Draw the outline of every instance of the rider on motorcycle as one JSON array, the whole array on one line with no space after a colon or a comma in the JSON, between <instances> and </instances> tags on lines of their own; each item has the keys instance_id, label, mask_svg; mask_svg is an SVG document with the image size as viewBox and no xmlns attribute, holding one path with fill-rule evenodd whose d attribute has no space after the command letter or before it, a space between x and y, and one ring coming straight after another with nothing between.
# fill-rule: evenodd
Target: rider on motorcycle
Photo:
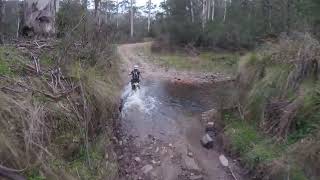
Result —
<instances>
[{"instance_id":1,"label":"rider on motorcycle","mask_svg":"<svg viewBox=\"0 0 320 180\"><path fill-rule=\"evenodd\" d=\"M133 72L132 70L130 74L132 77L131 82L132 86L134 83L140 83L140 76L141 74L139 70L139 66L137 65L135 65L134 68Z\"/></svg>"}]
</instances>

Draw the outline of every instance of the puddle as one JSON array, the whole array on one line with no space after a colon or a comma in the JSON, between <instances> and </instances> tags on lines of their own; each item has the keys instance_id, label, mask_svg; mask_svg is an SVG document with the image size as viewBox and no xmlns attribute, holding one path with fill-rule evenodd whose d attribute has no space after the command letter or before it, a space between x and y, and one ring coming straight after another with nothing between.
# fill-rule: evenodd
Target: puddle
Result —
<instances>
[{"instance_id":1,"label":"puddle","mask_svg":"<svg viewBox=\"0 0 320 180\"><path fill-rule=\"evenodd\" d=\"M190 121L199 121L199 117L201 113L217 105L220 97L217 93L218 90L213 85L208 85L196 86L179 84L168 81L158 81L146 80L141 83L141 89L132 92L130 84L125 86L122 96L123 101L122 118L122 125L125 131L134 137L138 137L142 140L150 134L164 141L168 141L180 136L185 136L186 127L191 126ZM224 87L222 91L227 91Z\"/></svg>"}]
</instances>

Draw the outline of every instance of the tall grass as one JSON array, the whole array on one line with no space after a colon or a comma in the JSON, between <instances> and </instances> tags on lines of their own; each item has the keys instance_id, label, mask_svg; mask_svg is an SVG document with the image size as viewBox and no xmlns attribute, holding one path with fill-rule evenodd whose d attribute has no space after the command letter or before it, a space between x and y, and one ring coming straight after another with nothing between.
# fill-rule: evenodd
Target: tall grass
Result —
<instances>
[{"instance_id":1,"label":"tall grass","mask_svg":"<svg viewBox=\"0 0 320 180\"><path fill-rule=\"evenodd\" d=\"M244 111L244 120L225 121L227 125L225 132L230 139L234 151L239 152L241 158L250 169L257 169L265 173L261 177L273 179L281 179L286 178L303 180L308 178L315 179L320 176L316 168L320 166L319 156L314 155L319 149L319 137L318 133L320 126L319 104L320 102L319 79L320 46L319 42L307 34L294 37L287 37L280 39L278 43L267 46L254 53L250 53L240 59L238 71L239 103Z\"/></svg>"}]
</instances>

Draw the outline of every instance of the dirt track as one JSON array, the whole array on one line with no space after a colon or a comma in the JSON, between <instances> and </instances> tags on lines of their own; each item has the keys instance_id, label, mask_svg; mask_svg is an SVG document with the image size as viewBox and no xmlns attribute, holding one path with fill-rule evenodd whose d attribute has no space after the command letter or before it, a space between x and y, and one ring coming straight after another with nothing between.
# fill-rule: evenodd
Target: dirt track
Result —
<instances>
[{"instance_id":1,"label":"dirt track","mask_svg":"<svg viewBox=\"0 0 320 180\"><path fill-rule=\"evenodd\" d=\"M202 112L208 110L216 105L214 101L218 98L215 90L216 86L204 87L198 84L205 83L210 85L207 74L180 72L173 70L165 70L150 64L143 54L138 53L137 49L142 48L149 43L139 43L119 46L118 51L123 63L122 66L123 78L127 83L129 79L127 76L134 64L138 64L141 68L143 74L142 87L138 92L132 92L129 84L124 88L123 97L123 108L121 122L121 130L118 142L122 179L158 179L165 180L204 179L213 180L218 179L229 180L233 179L229 171L220 164L219 157L218 147L213 148L216 150L208 150L202 147L200 143L200 139L204 133L204 129L200 122ZM238 179L242 179L240 175L236 174ZM234 165L233 169L239 169Z\"/></svg>"}]
</instances>

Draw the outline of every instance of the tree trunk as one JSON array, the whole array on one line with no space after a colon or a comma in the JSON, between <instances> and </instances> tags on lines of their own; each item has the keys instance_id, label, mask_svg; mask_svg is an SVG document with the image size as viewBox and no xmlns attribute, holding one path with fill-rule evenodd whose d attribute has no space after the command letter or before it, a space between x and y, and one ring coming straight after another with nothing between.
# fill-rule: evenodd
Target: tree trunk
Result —
<instances>
[{"instance_id":1,"label":"tree trunk","mask_svg":"<svg viewBox=\"0 0 320 180\"><path fill-rule=\"evenodd\" d=\"M204 30L205 29L206 21L206 8L207 10L206 5L206 0L202 0L202 29Z\"/></svg>"},{"instance_id":2,"label":"tree trunk","mask_svg":"<svg viewBox=\"0 0 320 180\"><path fill-rule=\"evenodd\" d=\"M227 21L226 20L227 6L227 0L224 0L224 11L223 22Z\"/></svg>"},{"instance_id":3,"label":"tree trunk","mask_svg":"<svg viewBox=\"0 0 320 180\"><path fill-rule=\"evenodd\" d=\"M291 5L292 1L291 0L287 0L287 20L286 24L287 28L286 26L287 30L287 34L289 34L290 29L291 25Z\"/></svg>"},{"instance_id":4,"label":"tree trunk","mask_svg":"<svg viewBox=\"0 0 320 180\"><path fill-rule=\"evenodd\" d=\"M272 6L270 0L264 0L263 2L264 16L266 16L267 20L268 32L270 32L271 34L272 30Z\"/></svg>"},{"instance_id":5,"label":"tree trunk","mask_svg":"<svg viewBox=\"0 0 320 180\"><path fill-rule=\"evenodd\" d=\"M17 25L16 34L16 38L19 38L20 22L20 12L18 15Z\"/></svg>"},{"instance_id":6,"label":"tree trunk","mask_svg":"<svg viewBox=\"0 0 320 180\"><path fill-rule=\"evenodd\" d=\"M94 13L96 17L97 15L97 14L99 6L99 1L101 0L94 0Z\"/></svg>"},{"instance_id":7,"label":"tree trunk","mask_svg":"<svg viewBox=\"0 0 320 180\"><path fill-rule=\"evenodd\" d=\"M24 19L23 34L27 34L31 35L35 33L35 34L44 36L53 35L55 32L55 25L56 9L56 5L55 0L26 0L25 3L24 15Z\"/></svg>"},{"instance_id":8,"label":"tree trunk","mask_svg":"<svg viewBox=\"0 0 320 180\"><path fill-rule=\"evenodd\" d=\"M87 9L88 1L89 0L82 0L82 5L84 9Z\"/></svg>"},{"instance_id":9,"label":"tree trunk","mask_svg":"<svg viewBox=\"0 0 320 180\"><path fill-rule=\"evenodd\" d=\"M148 5L148 33L150 33L151 17L151 0L149 0Z\"/></svg>"},{"instance_id":10,"label":"tree trunk","mask_svg":"<svg viewBox=\"0 0 320 180\"><path fill-rule=\"evenodd\" d=\"M191 20L193 24L194 22L194 13L193 0L190 0L190 6L191 16Z\"/></svg>"},{"instance_id":11,"label":"tree trunk","mask_svg":"<svg viewBox=\"0 0 320 180\"><path fill-rule=\"evenodd\" d=\"M134 33L134 19L133 4L133 0L131 0L130 15L130 22L131 26L130 31L131 39L133 37Z\"/></svg>"},{"instance_id":12,"label":"tree trunk","mask_svg":"<svg viewBox=\"0 0 320 180\"><path fill-rule=\"evenodd\" d=\"M116 3L117 3L117 7L116 18L116 26L118 30L119 26L119 0L117 0Z\"/></svg>"},{"instance_id":13,"label":"tree trunk","mask_svg":"<svg viewBox=\"0 0 320 180\"><path fill-rule=\"evenodd\" d=\"M56 13L59 11L60 7L60 0L54 0L54 6Z\"/></svg>"},{"instance_id":14,"label":"tree trunk","mask_svg":"<svg viewBox=\"0 0 320 180\"><path fill-rule=\"evenodd\" d=\"M5 13L4 10L5 10L4 7L4 0L0 0L0 44L3 44L3 22L4 18L3 18Z\"/></svg>"},{"instance_id":15,"label":"tree trunk","mask_svg":"<svg viewBox=\"0 0 320 180\"><path fill-rule=\"evenodd\" d=\"M207 20L210 21L210 17L211 9L210 11L211 5L211 0L207 0Z\"/></svg>"},{"instance_id":16,"label":"tree trunk","mask_svg":"<svg viewBox=\"0 0 320 180\"><path fill-rule=\"evenodd\" d=\"M212 0L212 7L211 20L214 21L215 17L215 0Z\"/></svg>"}]
</instances>

